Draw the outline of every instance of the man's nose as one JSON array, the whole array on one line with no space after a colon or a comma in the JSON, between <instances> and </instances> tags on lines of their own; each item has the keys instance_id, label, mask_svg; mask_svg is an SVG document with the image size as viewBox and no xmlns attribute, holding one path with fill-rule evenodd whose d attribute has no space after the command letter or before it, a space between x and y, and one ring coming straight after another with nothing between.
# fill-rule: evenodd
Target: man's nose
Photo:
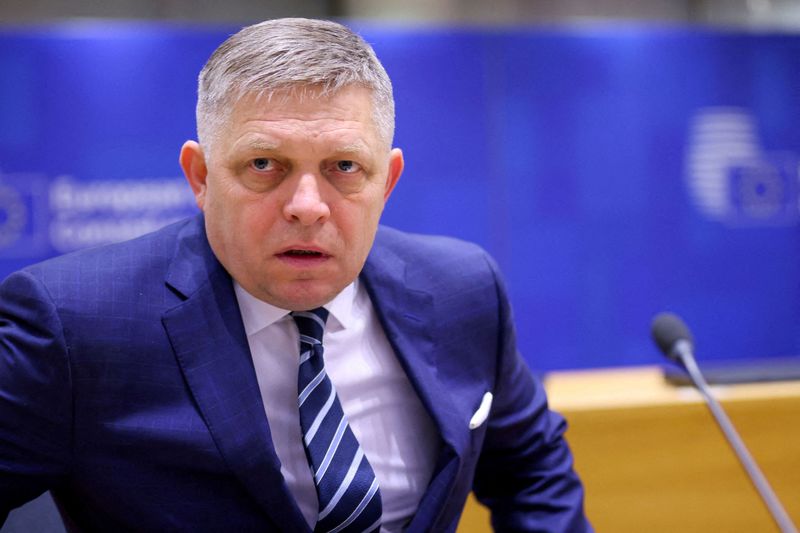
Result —
<instances>
[{"instance_id":1,"label":"man's nose","mask_svg":"<svg viewBox=\"0 0 800 533\"><path fill-rule=\"evenodd\" d=\"M295 180L290 180L290 184L294 185L284 206L284 216L291 221L297 221L304 225L312 225L318 222L326 220L330 215L329 205L324 201L321 189L323 177L310 173L303 173Z\"/></svg>"}]
</instances>

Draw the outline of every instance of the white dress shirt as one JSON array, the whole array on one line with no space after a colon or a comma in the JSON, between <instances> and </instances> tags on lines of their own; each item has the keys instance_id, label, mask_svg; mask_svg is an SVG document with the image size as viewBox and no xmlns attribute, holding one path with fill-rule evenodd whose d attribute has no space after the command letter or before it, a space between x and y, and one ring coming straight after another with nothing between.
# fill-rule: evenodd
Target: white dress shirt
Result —
<instances>
[{"instance_id":1,"label":"white dress shirt","mask_svg":"<svg viewBox=\"0 0 800 533\"><path fill-rule=\"evenodd\" d=\"M325 306L329 313L323 340L326 372L333 382L350 425L373 469L380 486L383 508L383 531L400 531L413 516L431 478L439 440L434 424L423 406L386 338L366 291L357 280ZM297 395L299 348L298 330L288 312L259 300L235 283L235 289L275 449L281 463L281 471L305 518L312 528L316 522L318 506L316 491L302 442Z\"/></svg>"}]
</instances>

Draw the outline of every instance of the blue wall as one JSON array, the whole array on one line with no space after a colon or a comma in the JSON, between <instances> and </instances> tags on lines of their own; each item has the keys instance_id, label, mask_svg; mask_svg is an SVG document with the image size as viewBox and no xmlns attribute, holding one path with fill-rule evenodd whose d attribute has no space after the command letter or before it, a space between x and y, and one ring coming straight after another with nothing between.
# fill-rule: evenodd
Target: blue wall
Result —
<instances>
[{"instance_id":1,"label":"blue wall","mask_svg":"<svg viewBox=\"0 0 800 533\"><path fill-rule=\"evenodd\" d=\"M798 155L800 148L800 35L725 32L683 28L612 26L566 28L500 29L433 27L422 29L354 25L375 48L394 80L398 114L396 142L405 152L407 169L385 212L384 222L409 231L449 234L480 243L497 258L507 278L518 322L520 347L533 368L543 369L660 363L648 333L651 316L664 308L681 313L695 330L702 359L752 358L800 354L800 249L798 241ZM176 157L183 140L194 137L195 78L208 55L234 29L106 23L3 30L0 42L0 277L33 261L85 245L134 234L194 211L192 199L181 179Z\"/></svg>"}]
</instances>

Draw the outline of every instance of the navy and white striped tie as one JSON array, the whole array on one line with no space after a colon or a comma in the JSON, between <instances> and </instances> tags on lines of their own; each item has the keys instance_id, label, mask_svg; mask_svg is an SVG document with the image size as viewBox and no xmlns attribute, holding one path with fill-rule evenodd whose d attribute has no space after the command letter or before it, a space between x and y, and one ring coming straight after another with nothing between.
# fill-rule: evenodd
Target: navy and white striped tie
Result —
<instances>
[{"instance_id":1,"label":"navy and white striped tie","mask_svg":"<svg viewBox=\"0 0 800 533\"><path fill-rule=\"evenodd\" d=\"M300 421L307 458L313 474L319 501L319 513L315 531L333 533L343 532L362 533L378 530L381 524L382 507L379 487L373 470L348 424L334 387L324 368L322 339L328 312L322 307L311 311L291 313L300 333L300 360L298 381Z\"/></svg>"}]
</instances>

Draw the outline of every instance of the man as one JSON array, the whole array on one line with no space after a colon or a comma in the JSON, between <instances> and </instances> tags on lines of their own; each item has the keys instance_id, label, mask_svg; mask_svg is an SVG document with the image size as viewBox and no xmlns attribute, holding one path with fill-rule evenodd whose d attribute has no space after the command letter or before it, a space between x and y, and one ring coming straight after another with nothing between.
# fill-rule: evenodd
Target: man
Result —
<instances>
[{"instance_id":1,"label":"man","mask_svg":"<svg viewBox=\"0 0 800 533\"><path fill-rule=\"evenodd\" d=\"M130 242L76 253L30 267L7 278L0 289L0 515L50 489L70 530L295 531L453 531L471 489L490 508L496 530L578 532L590 529L582 513L582 493L563 434L565 421L547 409L544 392L517 354L508 300L494 264L479 248L450 239L415 236L378 226L379 217L404 168L401 150L392 147L394 112L390 81L371 48L348 28L329 22L287 18L247 27L220 45L201 72L197 113L199 141L184 144L179 160L203 214Z\"/></svg>"}]
</instances>

